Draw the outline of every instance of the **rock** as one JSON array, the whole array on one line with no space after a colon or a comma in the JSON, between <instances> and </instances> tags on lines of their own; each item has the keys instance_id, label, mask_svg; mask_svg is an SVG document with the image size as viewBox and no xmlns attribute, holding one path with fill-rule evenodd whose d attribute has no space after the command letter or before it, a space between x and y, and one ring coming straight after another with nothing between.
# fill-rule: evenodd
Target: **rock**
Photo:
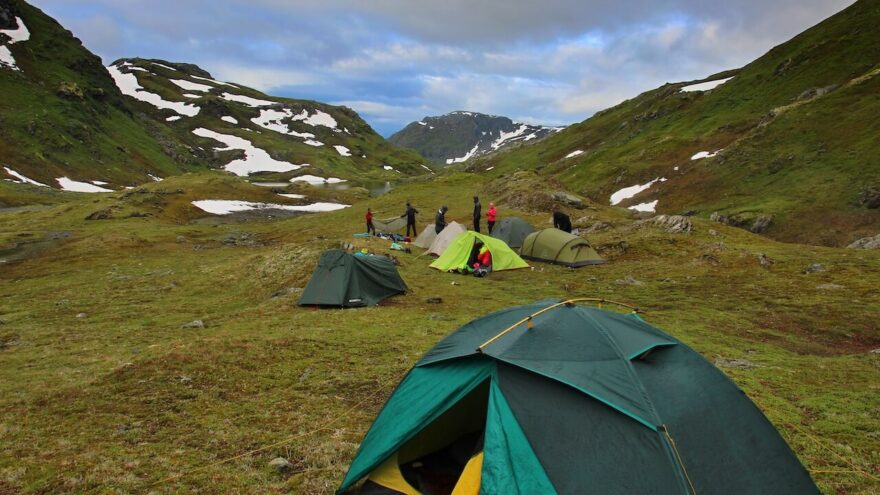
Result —
<instances>
[{"instance_id":1,"label":"rock","mask_svg":"<svg viewBox=\"0 0 880 495\"><path fill-rule=\"evenodd\" d=\"M643 285L643 282L640 281L628 275L623 279L619 279L615 281L616 284L621 285Z\"/></svg>"},{"instance_id":2,"label":"rock","mask_svg":"<svg viewBox=\"0 0 880 495\"><path fill-rule=\"evenodd\" d=\"M880 234L873 237L866 237L855 241L847 246L847 248L852 249L880 249Z\"/></svg>"},{"instance_id":3,"label":"rock","mask_svg":"<svg viewBox=\"0 0 880 495\"><path fill-rule=\"evenodd\" d=\"M613 256L622 255L628 253L629 245L627 241L620 241L618 242L606 243L596 247L597 251L602 254L608 256Z\"/></svg>"},{"instance_id":4,"label":"rock","mask_svg":"<svg viewBox=\"0 0 880 495\"><path fill-rule=\"evenodd\" d=\"M598 221L589 227L582 232L587 234L599 232L606 230L611 227L611 224L602 221Z\"/></svg>"},{"instance_id":5,"label":"rock","mask_svg":"<svg viewBox=\"0 0 880 495\"><path fill-rule=\"evenodd\" d=\"M587 215L579 218L572 223L575 228L587 228L594 217L591 215Z\"/></svg>"},{"instance_id":6,"label":"rock","mask_svg":"<svg viewBox=\"0 0 880 495\"><path fill-rule=\"evenodd\" d=\"M757 368L761 366L745 359L730 359L717 356L714 361L715 366L722 368L745 369L752 369Z\"/></svg>"},{"instance_id":7,"label":"rock","mask_svg":"<svg viewBox=\"0 0 880 495\"><path fill-rule=\"evenodd\" d=\"M693 226L691 220L687 217L679 215L668 215L662 214L643 222L645 224L651 224L659 227L663 229L668 233L676 234L677 233L689 233L693 231Z\"/></svg>"},{"instance_id":8,"label":"rock","mask_svg":"<svg viewBox=\"0 0 880 495\"><path fill-rule=\"evenodd\" d=\"M750 229L751 232L759 234L766 232L771 224L773 219L772 215L759 215L755 220Z\"/></svg>"},{"instance_id":9,"label":"rock","mask_svg":"<svg viewBox=\"0 0 880 495\"><path fill-rule=\"evenodd\" d=\"M870 351L871 354L880 354L880 348L878 348Z\"/></svg>"},{"instance_id":10,"label":"rock","mask_svg":"<svg viewBox=\"0 0 880 495\"><path fill-rule=\"evenodd\" d=\"M556 201L561 202L570 206L577 208L584 208L583 200L571 194L561 191L557 191L552 194L552 198Z\"/></svg>"},{"instance_id":11,"label":"rock","mask_svg":"<svg viewBox=\"0 0 880 495\"><path fill-rule=\"evenodd\" d=\"M719 234L716 230L712 229L709 229L708 231L709 235L714 236L719 236Z\"/></svg>"},{"instance_id":12,"label":"rock","mask_svg":"<svg viewBox=\"0 0 880 495\"><path fill-rule=\"evenodd\" d=\"M425 299L427 300L424 301L429 304L441 304L443 301L441 297L433 297Z\"/></svg>"},{"instance_id":13,"label":"rock","mask_svg":"<svg viewBox=\"0 0 880 495\"><path fill-rule=\"evenodd\" d=\"M62 81L57 90L57 94L63 98L84 100L84 94L81 88L77 84L76 82Z\"/></svg>"},{"instance_id":14,"label":"rock","mask_svg":"<svg viewBox=\"0 0 880 495\"><path fill-rule=\"evenodd\" d=\"M875 209L880 208L880 186L869 186L862 190L859 196L858 205L870 209Z\"/></svg>"},{"instance_id":15,"label":"rock","mask_svg":"<svg viewBox=\"0 0 880 495\"><path fill-rule=\"evenodd\" d=\"M813 263L806 267L803 271L804 274L824 272L828 270L822 264L818 263Z\"/></svg>"},{"instance_id":16,"label":"rock","mask_svg":"<svg viewBox=\"0 0 880 495\"><path fill-rule=\"evenodd\" d=\"M201 319L197 319L183 325L182 326L181 328L188 329L196 329L194 328L202 329L206 327L205 323Z\"/></svg>"},{"instance_id":17,"label":"rock","mask_svg":"<svg viewBox=\"0 0 880 495\"><path fill-rule=\"evenodd\" d=\"M760 266L766 269L768 269L773 266L775 262L765 254L764 253L759 253L758 256L757 255Z\"/></svg>"},{"instance_id":18,"label":"rock","mask_svg":"<svg viewBox=\"0 0 880 495\"><path fill-rule=\"evenodd\" d=\"M56 300L55 305L57 307L65 306L68 304L68 300L66 299L61 299L57 301Z\"/></svg>"},{"instance_id":19,"label":"rock","mask_svg":"<svg viewBox=\"0 0 880 495\"><path fill-rule=\"evenodd\" d=\"M281 474L286 474L293 470L293 464L286 459L282 457L278 457L273 459L268 463L269 467L273 468L277 472Z\"/></svg>"},{"instance_id":20,"label":"rock","mask_svg":"<svg viewBox=\"0 0 880 495\"><path fill-rule=\"evenodd\" d=\"M87 318L88 316L88 314L83 312L84 313L78 313L76 316L76 318L81 319Z\"/></svg>"},{"instance_id":21,"label":"rock","mask_svg":"<svg viewBox=\"0 0 880 495\"><path fill-rule=\"evenodd\" d=\"M730 224L730 218L716 211L711 214L709 218L710 220L718 223L725 224L725 225Z\"/></svg>"},{"instance_id":22,"label":"rock","mask_svg":"<svg viewBox=\"0 0 880 495\"><path fill-rule=\"evenodd\" d=\"M113 218L113 210L112 206L107 208L101 209L93 212L86 217L85 216L85 220L104 220Z\"/></svg>"},{"instance_id":23,"label":"rock","mask_svg":"<svg viewBox=\"0 0 880 495\"><path fill-rule=\"evenodd\" d=\"M837 290L846 288L844 286L832 283L825 283L827 284L823 284L816 286L816 289L823 290Z\"/></svg>"}]
</instances>

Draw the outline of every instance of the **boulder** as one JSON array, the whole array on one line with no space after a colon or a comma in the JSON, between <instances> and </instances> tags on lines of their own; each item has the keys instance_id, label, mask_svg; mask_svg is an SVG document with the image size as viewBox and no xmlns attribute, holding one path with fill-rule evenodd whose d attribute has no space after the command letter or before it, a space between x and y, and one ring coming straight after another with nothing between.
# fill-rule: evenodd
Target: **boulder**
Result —
<instances>
[{"instance_id":1,"label":"boulder","mask_svg":"<svg viewBox=\"0 0 880 495\"><path fill-rule=\"evenodd\" d=\"M872 237L867 237L859 239L848 245L847 248L852 249L880 249L880 234Z\"/></svg>"},{"instance_id":2,"label":"boulder","mask_svg":"<svg viewBox=\"0 0 880 495\"><path fill-rule=\"evenodd\" d=\"M659 215L644 222L661 228L668 233L676 234L679 233L689 233L693 231L693 225L691 221L688 217L679 215Z\"/></svg>"},{"instance_id":3,"label":"boulder","mask_svg":"<svg viewBox=\"0 0 880 495\"><path fill-rule=\"evenodd\" d=\"M875 209L880 208L880 186L869 186L861 191L858 202L859 206L871 209Z\"/></svg>"},{"instance_id":4,"label":"boulder","mask_svg":"<svg viewBox=\"0 0 880 495\"><path fill-rule=\"evenodd\" d=\"M803 271L804 274L824 272L828 270L822 264L818 263L813 263L806 267Z\"/></svg>"},{"instance_id":5,"label":"boulder","mask_svg":"<svg viewBox=\"0 0 880 495\"><path fill-rule=\"evenodd\" d=\"M773 266L775 262L765 254L764 253L759 253L758 256L757 255L760 266L766 269L768 269Z\"/></svg>"},{"instance_id":6,"label":"boulder","mask_svg":"<svg viewBox=\"0 0 880 495\"><path fill-rule=\"evenodd\" d=\"M286 474L293 470L293 464L286 459L282 457L276 457L269 462L268 465L280 474Z\"/></svg>"},{"instance_id":7,"label":"boulder","mask_svg":"<svg viewBox=\"0 0 880 495\"><path fill-rule=\"evenodd\" d=\"M755 220L749 230L754 233L760 234L766 232L771 224L773 219L772 215L759 215Z\"/></svg>"},{"instance_id":8,"label":"boulder","mask_svg":"<svg viewBox=\"0 0 880 495\"><path fill-rule=\"evenodd\" d=\"M182 328L187 329L202 329L206 327L206 326L203 320L197 319L183 325L182 324Z\"/></svg>"}]
</instances>

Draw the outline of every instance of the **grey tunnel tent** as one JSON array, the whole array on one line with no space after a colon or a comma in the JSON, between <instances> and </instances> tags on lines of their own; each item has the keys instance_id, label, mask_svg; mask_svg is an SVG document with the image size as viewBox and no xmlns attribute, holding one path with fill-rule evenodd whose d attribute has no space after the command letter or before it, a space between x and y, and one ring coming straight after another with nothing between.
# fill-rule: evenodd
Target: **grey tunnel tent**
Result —
<instances>
[{"instance_id":1,"label":"grey tunnel tent","mask_svg":"<svg viewBox=\"0 0 880 495\"><path fill-rule=\"evenodd\" d=\"M471 322L449 335L421 358L393 392L366 435L338 491L343 492L366 479L360 493L374 495L421 494L440 483L453 495L550 494L657 494L806 495L819 493L809 474L767 418L730 379L690 347L637 317L553 299L499 311Z\"/></svg>"},{"instance_id":2,"label":"grey tunnel tent","mask_svg":"<svg viewBox=\"0 0 880 495\"><path fill-rule=\"evenodd\" d=\"M526 237L520 250L520 256L524 259L558 264L574 268L591 265L606 263L591 246L588 241L578 236L553 228L549 228L531 233Z\"/></svg>"},{"instance_id":3,"label":"grey tunnel tent","mask_svg":"<svg viewBox=\"0 0 880 495\"><path fill-rule=\"evenodd\" d=\"M515 249L521 247L526 237L530 234L535 231L535 228L525 221L517 217L505 217L494 226L491 236L502 240L510 247Z\"/></svg>"},{"instance_id":4,"label":"grey tunnel tent","mask_svg":"<svg viewBox=\"0 0 880 495\"><path fill-rule=\"evenodd\" d=\"M313 305L318 306L359 307L374 305L389 297L405 293L408 289L390 258L382 256L356 256L341 250L330 250L322 253L315 270L298 303L301 306Z\"/></svg>"}]
</instances>

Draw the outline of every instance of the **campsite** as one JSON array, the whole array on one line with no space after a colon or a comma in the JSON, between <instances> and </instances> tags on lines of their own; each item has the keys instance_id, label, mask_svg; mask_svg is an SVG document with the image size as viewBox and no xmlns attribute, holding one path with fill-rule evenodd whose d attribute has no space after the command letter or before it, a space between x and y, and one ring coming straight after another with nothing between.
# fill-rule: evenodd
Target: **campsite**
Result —
<instances>
[{"instance_id":1,"label":"campsite","mask_svg":"<svg viewBox=\"0 0 880 495\"><path fill-rule=\"evenodd\" d=\"M612 3L598 10L555 1L536 4L213 2L0 1L0 494L133 494L474 495L479 494L876 495L880 490L880 172L878 2L873 0L712 4ZM416 208L416 236L406 234L408 205ZM498 211L490 234L489 204Z\"/></svg>"}]
</instances>

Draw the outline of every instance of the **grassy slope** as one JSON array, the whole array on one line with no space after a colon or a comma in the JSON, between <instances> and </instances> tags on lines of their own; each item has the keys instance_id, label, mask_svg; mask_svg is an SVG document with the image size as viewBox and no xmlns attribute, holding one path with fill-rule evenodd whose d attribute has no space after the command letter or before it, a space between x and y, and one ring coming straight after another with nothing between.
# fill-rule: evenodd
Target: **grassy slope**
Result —
<instances>
[{"instance_id":1,"label":"grassy slope","mask_svg":"<svg viewBox=\"0 0 880 495\"><path fill-rule=\"evenodd\" d=\"M863 0L770 52L742 69L720 74L711 80L736 74L736 78L707 93L680 93L681 84L670 84L643 94L550 137L540 143L476 163L471 167L484 169L494 165L496 176L521 168L537 168L600 202L619 188L665 176L671 180L634 198L626 205L659 199L658 211L675 213L694 209L707 218L714 210L739 215L746 219L769 213L777 217L768 234L782 240L838 245L875 232L880 213L857 208L856 200L862 188L880 182L880 168L876 167L877 141L877 119L872 117L880 111L876 68L880 58L875 27L880 20L880 5ZM718 158L690 162L690 156L699 151L712 151L726 149ZM801 95L814 88L835 88L831 93L811 100ZM875 74L860 84L848 84L864 74ZM563 159L577 148L585 152L575 158ZM817 229L829 216L834 218L833 225Z\"/></svg>"},{"instance_id":2,"label":"grassy slope","mask_svg":"<svg viewBox=\"0 0 880 495\"><path fill-rule=\"evenodd\" d=\"M37 9L19 0L12 0L31 34L30 40L12 45L12 51L22 71L0 70L0 155L2 163L35 180L56 186L55 178L65 176L80 180L104 179L124 184L143 179L146 172L162 175L179 172L181 168L169 158L133 115L98 58L83 47L79 41L55 21ZM74 85L82 96L62 97L58 91L62 84Z\"/></svg>"},{"instance_id":3,"label":"grassy slope","mask_svg":"<svg viewBox=\"0 0 880 495\"><path fill-rule=\"evenodd\" d=\"M305 286L320 252L348 241L384 253L387 242L353 239L368 204L381 217L400 213L405 200L412 200L426 220L441 198L451 206L450 217L465 222L478 177L460 174L410 186L333 214L215 226L188 222L200 215L187 201L207 197L258 197L266 191L240 186L237 180L208 174L176 177L129 194L65 196L69 202L46 210L0 214L0 250L20 240L41 239L49 231L71 231L72 237L0 272L0 444L0 491L35 493L244 493L330 493L339 481L364 432L401 375L440 338L471 319L496 309L549 297L594 296L627 301L646 309L646 319L683 340L708 357L748 359L761 367L724 370L764 409L827 493L870 494L880 490L880 483L850 470L880 474L880 355L867 352L880 346L875 323L880 315L880 253L788 245L697 219L694 235L669 235L650 227L637 227L616 209L584 211L614 227L591 238L597 246L626 240L631 248L624 254L607 253L611 264L575 270L536 263L535 270L495 274L485 280L449 275L428 269L429 259L400 254L401 272L413 292L366 310L315 310L295 307L297 294L271 297L280 288ZM100 208L142 209L141 197L163 213L148 217L84 222L83 217ZM278 454L293 460L297 473L284 480L266 466ZM251 232L262 245L238 246L227 241ZM828 272L805 274L801 270L814 261L826 265ZM208 323L206 329L183 329L180 325L198 318ZM759 266L759 252L776 261L769 270ZM537 226L547 223L546 215L524 215ZM425 304L427 297L443 297L441 305ZM617 284L628 275L642 285ZM816 287L831 282L844 288L823 290ZM216 462L244 454L226 464ZM513 213L501 204L501 215Z\"/></svg>"}]
</instances>

